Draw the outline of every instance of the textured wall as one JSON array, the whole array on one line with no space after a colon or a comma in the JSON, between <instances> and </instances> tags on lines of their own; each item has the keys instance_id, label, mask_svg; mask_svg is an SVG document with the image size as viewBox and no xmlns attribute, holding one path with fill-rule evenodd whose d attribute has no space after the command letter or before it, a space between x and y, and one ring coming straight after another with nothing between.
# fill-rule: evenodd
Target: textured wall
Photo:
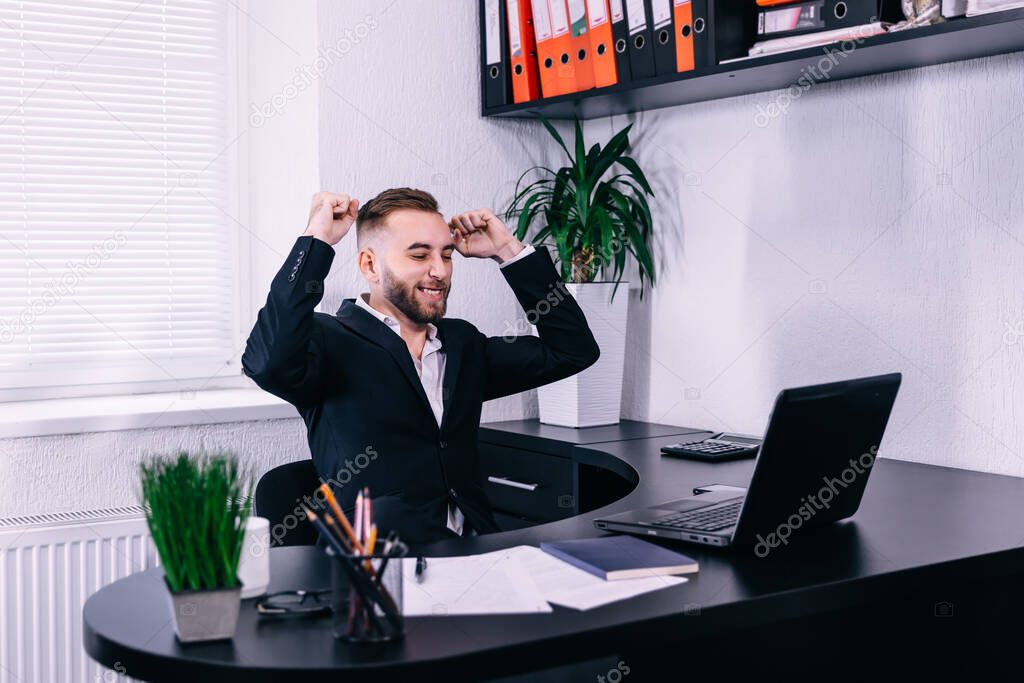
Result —
<instances>
[{"instance_id":1,"label":"textured wall","mask_svg":"<svg viewBox=\"0 0 1024 683\"><path fill-rule=\"evenodd\" d=\"M299 418L254 422L216 424L145 430L133 430L0 440L0 517L63 511L83 510L138 503L138 463L148 455L173 453L180 449L198 453L234 452L253 472L262 472L285 462L309 457L304 425Z\"/></svg>"},{"instance_id":2,"label":"textured wall","mask_svg":"<svg viewBox=\"0 0 1024 683\"><path fill-rule=\"evenodd\" d=\"M632 305L624 414L639 419L761 433L776 392L783 387L897 370L905 377L882 449L883 456L1024 476L1024 430L1015 420L1024 397L1021 352L1024 342L1024 244L1022 170L1024 55L1016 54L815 86L791 102L780 117L758 116L787 101L778 91L593 122L586 131L597 140L636 120L638 157L656 181L659 258L663 264L662 280L650 303Z\"/></svg>"}]
</instances>

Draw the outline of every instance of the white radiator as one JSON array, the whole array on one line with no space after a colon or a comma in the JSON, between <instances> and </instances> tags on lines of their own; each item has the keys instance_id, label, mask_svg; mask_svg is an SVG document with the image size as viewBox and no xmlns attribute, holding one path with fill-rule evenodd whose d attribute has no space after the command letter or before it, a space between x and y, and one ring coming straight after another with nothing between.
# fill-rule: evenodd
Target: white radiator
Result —
<instances>
[{"instance_id":1,"label":"white radiator","mask_svg":"<svg viewBox=\"0 0 1024 683\"><path fill-rule=\"evenodd\" d=\"M157 565L158 561L141 507L131 506L93 511L50 514L0 519L0 683L111 683L129 680L121 670L108 670L93 662L84 651L82 642L82 608L87 598L101 587L130 574Z\"/></svg>"}]
</instances>

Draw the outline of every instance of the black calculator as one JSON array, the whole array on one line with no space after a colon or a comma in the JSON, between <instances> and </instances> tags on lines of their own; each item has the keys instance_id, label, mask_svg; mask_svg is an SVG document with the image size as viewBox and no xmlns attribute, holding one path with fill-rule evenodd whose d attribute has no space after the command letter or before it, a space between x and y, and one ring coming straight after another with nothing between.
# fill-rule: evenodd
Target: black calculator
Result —
<instances>
[{"instance_id":1,"label":"black calculator","mask_svg":"<svg viewBox=\"0 0 1024 683\"><path fill-rule=\"evenodd\" d=\"M665 455L711 462L717 462L755 457L761 444L761 439L744 435L725 433L719 433L699 440L672 444L661 447L661 453Z\"/></svg>"}]
</instances>

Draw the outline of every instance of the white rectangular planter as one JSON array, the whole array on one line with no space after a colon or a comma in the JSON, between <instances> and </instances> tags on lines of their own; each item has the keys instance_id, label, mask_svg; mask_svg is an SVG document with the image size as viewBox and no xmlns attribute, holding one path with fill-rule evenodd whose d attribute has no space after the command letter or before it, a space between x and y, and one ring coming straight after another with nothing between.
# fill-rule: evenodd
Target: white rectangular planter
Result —
<instances>
[{"instance_id":1,"label":"white rectangular planter","mask_svg":"<svg viewBox=\"0 0 1024 683\"><path fill-rule=\"evenodd\" d=\"M629 289L626 281L619 284L614 301L609 303L614 282L566 283L566 288L574 297L583 311L602 353L596 363L582 372L570 377L539 388L538 393L540 421L545 424L572 427L584 427L617 424L620 420Z\"/></svg>"}]
</instances>

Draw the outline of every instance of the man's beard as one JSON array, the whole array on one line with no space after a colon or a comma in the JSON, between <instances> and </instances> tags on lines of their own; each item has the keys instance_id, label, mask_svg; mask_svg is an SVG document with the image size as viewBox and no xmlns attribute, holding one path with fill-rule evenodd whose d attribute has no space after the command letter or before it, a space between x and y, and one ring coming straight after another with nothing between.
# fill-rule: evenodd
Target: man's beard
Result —
<instances>
[{"instance_id":1,"label":"man's beard","mask_svg":"<svg viewBox=\"0 0 1024 683\"><path fill-rule=\"evenodd\" d=\"M416 291L417 285L410 285L395 278L391 272L386 266L382 266L382 293L384 298L415 323L420 324L432 323L436 325L443 317L446 311L446 302L448 294L448 286L444 287L441 300L436 304L432 305L418 299Z\"/></svg>"}]
</instances>

